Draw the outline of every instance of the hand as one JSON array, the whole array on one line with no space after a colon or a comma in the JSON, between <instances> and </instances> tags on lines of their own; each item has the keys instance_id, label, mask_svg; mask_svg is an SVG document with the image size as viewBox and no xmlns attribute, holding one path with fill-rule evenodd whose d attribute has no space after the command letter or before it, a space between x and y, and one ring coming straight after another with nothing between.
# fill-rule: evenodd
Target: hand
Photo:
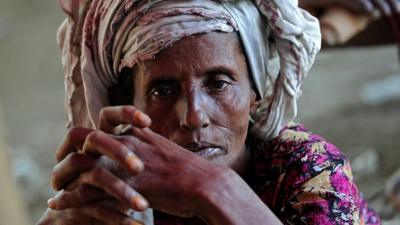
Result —
<instances>
[{"instance_id":1,"label":"hand","mask_svg":"<svg viewBox=\"0 0 400 225\"><path fill-rule=\"evenodd\" d=\"M84 205L105 197L101 195L82 195L80 190L81 184L90 185L100 189L134 209L138 210L138 204L133 204L132 199L138 196L137 192L143 194L150 203L151 207L171 214L183 217L191 217L201 214L199 207L203 204L200 197L206 186L219 180L222 176L224 169L194 154L146 128L131 127L130 135L118 136L108 134L102 131L93 131L86 138L82 150L67 157L56 167L53 173L53 183L56 189L67 188L64 192L50 202L49 207L59 209L64 209ZM121 113L129 109L134 110L133 106L124 106L124 110L119 107L109 107L104 110L108 111L100 115L101 121L106 121L107 126L99 125L104 131L109 132L122 124L131 124L131 115ZM138 157L143 163L145 168L142 172L138 167ZM65 156L64 152L71 152L61 149L59 155ZM107 166L111 158L115 166ZM91 159L87 156L96 156L103 155L99 158ZM71 178L76 178L72 183Z\"/></svg>"},{"instance_id":2,"label":"hand","mask_svg":"<svg viewBox=\"0 0 400 225\"><path fill-rule=\"evenodd\" d=\"M75 225L79 224L86 225L140 225L141 223L132 219L132 218L127 215L127 209L120 205L116 202L108 200L109 201L104 201L88 204L83 207L79 208L75 208L62 210L53 210L48 208L45 212L40 219L35 225Z\"/></svg>"},{"instance_id":3,"label":"hand","mask_svg":"<svg viewBox=\"0 0 400 225\"><path fill-rule=\"evenodd\" d=\"M81 185L76 192L82 197L96 198L98 200L94 202L86 201L86 205L78 198L59 193L55 198L60 198L68 204L77 206L78 207L62 210L58 210L48 209L37 224L42 225L53 224L60 225L91 224L95 225L106 224L140 224L126 215L127 208L126 204L115 201L113 197L100 189L86 185ZM109 158L104 156L99 156L80 154L86 139L94 130L83 128L73 128L68 134L56 154L57 160L60 164L54 168L52 183L53 187L57 190L62 190L60 183L67 183L74 178L69 176L58 168L63 167L74 167L74 163L81 165L80 169L85 170L96 168L97 171L104 169L123 176L121 167ZM151 121L136 110L129 109L123 110L120 114L127 115L124 117L130 117L129 121L139 127L144 127L150 125ZM114 133L118 131L109 127L109 121L101 120L100 124L104 129ZM136 168L139 170L144 167L140 160L136 160ZM54 205L50 200L49 204L56 208L62 209L64 205ZM104 110L103 114L109 113L109 110ZM135 199L140 201L140 194ZM132 207L138 209L137 203ZM59 180L59 176L64 178Z\"/></svg>"},{"instance_id":4,"label":"hand","mask_svg":"<svg viewBox=\"0 0 400 225\"><path fill-rule=\"evenodd\" d=\"M194 154L146 128L142 129L134 127L129 130L129 136L117 136L98 131L93 131L82 141L77 141L84 146L78 146L79 151L59 150L59 156L67 156L62 152L73 152L73 156L66 157L56 168L53 173L53 183L58 189L67 188L52 200L49 206L60 209L56 212L67 212L71 209L88 206L108 198L117 199L123 206L130 207L131 198L126 198L126 191L130 188L142 193L150 202L151 207L169 214L184 217L199 217L208 224L282 224L277 218L242 179L233 170L218 166ZM129 124L131 120L122 114L120 109L109 107L109 113L102 114L102 121L108 121L108 128L112 130L119 124ZM130 170L135 163L130 162L124 157L134 153L141 159L145 167L143 171L134 171ZM108 172L117 176L120 180L108 179ZM86 157L82 160L83 156L98 156L97 161ZM92 168L103 172L92 173ZM131 187L126 187L127 183ZM58 215L62 218L62 214Z\"/></svg>"},{"instance_id":5,"label":"hand","mask_svg":"<svg viewBox=\"0 0 400 225\"><path fill-rule=\"evenodd\" d=\"M341 6L350 10L356 13L367 14L371 14L376 12L381 11L385 13L385 15L390 15L394 13L400 13L400 0L316 0L300 0L300 6L305 8L309 10L322 9L328 8L329 6L336 5Z\"/></svg>"}]
</instances>

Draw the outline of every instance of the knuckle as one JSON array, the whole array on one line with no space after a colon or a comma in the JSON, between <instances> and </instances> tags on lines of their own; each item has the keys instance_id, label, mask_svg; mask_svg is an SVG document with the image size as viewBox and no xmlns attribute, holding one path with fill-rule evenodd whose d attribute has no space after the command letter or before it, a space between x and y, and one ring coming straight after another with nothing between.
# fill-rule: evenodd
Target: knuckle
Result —
<instances>
[{"instance_id":1,"label":"knuckle","mask_svg":"<svg viewBox=\"0 0 400 225\"><path fill-rule=\"evenodd\" d=\"M122 156L124 156L127 152L126 146L122 143L121 142L117 142L115 145L115 153L116 151L117 155Z\"/></svg>"},{"instance_id":2,"label":"knuckle","mask_svg":"<svg viewBox=\"0 0 400 225\"><path fill-rule=\"evenodd\" d=\"M95 218L103 218L103 215L106 214L106 209L105 211L103 206L91 206L91 210Z\"/></svg>"},{"instance_id":3,"label":"knuckle","mask_svg":"<svg viewBox=\"0 0 400 225\"><path fill-rule=\"evenodd\" d=\"M62 149L57 149L56 154L56 158L57 162L60 162L63 158L63 151L60 150Z\"/></svg>"},{"instance_id":4,"label":"knuckle","mask_svg":"<svg viewBox=\"0 0 400 225\"><path fill-rule=\"evenodd\" d=\"M118 223L117 224L123 225L128 224L132 224L130 219L127 218L123 216L119 215L117 217L117 221Z\"/></svg>"},{"instance_id":5,"label":"knuckle","mask_svg":"<svg viewBox=\"0 0 400 225\"><path fill-rule=\"evenodd\" d=\"M89 174L87 178L90 183L96 183L100 176L101 177L102 177L106 175L106 173L105 169L101 168L94 168Z\"/></svg>"},{"instance_id":6,"label":"knuckle","mask_svg":"<svg viewBox=\"0 0 400 225\"><path fill-rule=\"evenodd\" d=\"M148 143L143 141L139 141L136 137L132 136L123 136L119 139L122 144L123 144L131 151L135 153L140 152L140 150L148 149L149 148L149 144Z\"/></svg>"},{"instance_id":7,"label":"knuckle","mask_svg":"<svg viewBox=\"0 0 400 225\"><path fill-rule=\"evenodd\" d=\"M93 143L100 139L103 135L103 132L99 130L98 130L91 132L87 137L86 141L90 143Z\"/></svg>"},{"instance_id":8,"label":"knuckle","mask_svg":"<svg viewBox=\"0 0 400 225\"><path fill-rule=\"evenodd\" d=\"M53 189L57 191L61 189L60 185L58 179L59 181L59 177L58 170L54 169L51 172L51 180L50 178L51 185L53 188Z\"/></svg>"},{"instance_id":9,"label":"knuckle","mask_svg":"<svg viewBox=\"0 0 400 225\"><path fill-rule=\"evenodd\" d=\"M128 146L132 145L131 137L127 136L123 136L119 138L119 140L121 143L122 144L126 146Z\"/></svg>"},{"instance_id":10,"label":"knuckle","mask_svg":"<svg viewBox=\"0 0 400 225\"><path fill-rule=\"evenodd\" d=\"M74 136L77 131L78 128L73 128L69 130L67 134L66 139L67 142L71 142L73 140Z\"/></svg>"},{"instance_id":11,"label":"knuckle","mask_svg":"<svg viewBox=\"0 0 400 225\"><path fill-rule=\"evenodd\" d=\"M100 119L104 119L104 117L106 117L111 108L110 106L107 106L103 108L100 110Z\"/></svg>"},{"instance_id":12,"label":"knuckle","mask_svg":"<svg viewBox=\"0 0 400 225\"><path fill-rule=\"evenodd\" d=\"M93 195L94 192L95 194L95 189L90 186L86 185L81 185L76 191L76 197L79 199L83 199L88 198L88 197Z\"/></svg>"},{"instance_id":13,"label":"knuckle","mask_svg":"<svg viewBox=\"0 0 400 225\"><path fill-rule=\"evenodd\" d=\"M68 193L66 192L62 192L57 198L57 206L59 209L63 209L67 207L69 203L69 198L70 200Z\"/></svg>"},{"instance_id":14,"label":"knuckle","mask_svg":"<svg viewBox=\"0 0 400 225\"><path fill-rule=\"evenodd\" d=\"M64 159L67 160L68 162L72 161L76 161L79 157L79 154L75 153L71 153Z\"/></svg>"},{"instance_id":15,"label":"knuckle","mask_svg":"<svg viewBox=\"0 0 400 225\"><path fill-rule=\"evenodd\" d=\"M125 118L129 118L129 116L130 116L136 112L136 108L135 108L132 106L124 106L123 108L122 106L121 112L123 117Z\"/></svg>"},{"instance_id":16,"label":"knuckle","mask_svg":"<svg viewBox=\"0 0 400 225\"><path fill-rule=\"evenodd\" d=\"M81 137L81 134L85 132L85 129L83 128L72 128L68 131L66 140L70 143L74 143L78 141L80 141Z\"/></svg>"},{"instance_id":17,"label":"knuckle","mask_svg":"<svg viewBox=\"0 0 400 225\"><path fill-rule=\"evenodd\" d=\"M86 163L85 158L89 157L88 156L83 154L73 153L67 156L68 167L69 166L71 168L77 168L82 167L83 164Z\"/></svg>"}]
</instances>

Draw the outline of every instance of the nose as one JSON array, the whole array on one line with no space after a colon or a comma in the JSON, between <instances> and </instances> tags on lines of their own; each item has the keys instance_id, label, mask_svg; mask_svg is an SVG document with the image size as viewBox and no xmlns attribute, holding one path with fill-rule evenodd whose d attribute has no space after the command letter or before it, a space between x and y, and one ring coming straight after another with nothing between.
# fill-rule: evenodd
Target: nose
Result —
<instances>
[{"instance_id":1,"label":"nose","mask_svg":"<svg viewBox=\"0 0 400 225\"><path fill-rule=\"evenodd\" d=\"M207 111L205 99L197 92L192 92L182 100L181 108L180 113L181 114L180 119L180 125L181 129L192 131L198 129L202 128L206 128L209 126L210 122Z\"/></svg>"}]
</instances>

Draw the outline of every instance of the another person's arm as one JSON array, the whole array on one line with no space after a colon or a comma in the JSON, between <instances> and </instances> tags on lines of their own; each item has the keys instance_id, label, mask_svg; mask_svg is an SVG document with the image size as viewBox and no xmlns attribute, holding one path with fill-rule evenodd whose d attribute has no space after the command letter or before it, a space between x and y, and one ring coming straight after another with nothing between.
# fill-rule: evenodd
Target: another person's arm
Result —
<instances>
[{"instance_id":1,"label":"another person's arm","mask_svg":"<svg viewBox=\"0 0 400 225\"><path fill-rule=\"evenodd\" d=\"M400 0L350 0L352 1L346 0L300 0L299 5L304 8L309 10L324 9L328 8L332 6L338 6L343 7L350 10L355 13L362 14L370 14L374 12L374 10L382 10L386 15L390 15L393 11L397 11L397 13L400 13ZM395 8L393 9L390 8Z\"/></svg>"}]
</instances>

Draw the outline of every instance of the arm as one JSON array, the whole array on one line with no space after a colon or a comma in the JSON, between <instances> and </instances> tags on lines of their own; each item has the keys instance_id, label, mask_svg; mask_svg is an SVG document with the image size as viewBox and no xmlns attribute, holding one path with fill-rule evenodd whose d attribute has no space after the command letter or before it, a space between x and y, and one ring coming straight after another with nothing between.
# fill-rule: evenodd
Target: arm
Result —
<instances>
[{"instance_id":1,"label":"arm","mask_svg":"<svg viewBox=\"0 0 400 225\"><path fill-rule=\"evenodd\" d=\"M132 128L130 135L116 137L96 130L96 135L92 135L86 139L87 144L83 147L82 152L86 154L102 154L114 159L121 165L120 169L129 168L129 163L121 157L115 157L116 152L120 151L119 156L128 155L131 150L143 161L145 168L141 173L124 176L118 175L123 180L105 181L102 174L95 176L91 173L83 172L81 164L72 162L65 162L64 165L75 165L75 167L61 166L54 172L53 181L59 190L67 184L67 177L73 177L77 172L81 174L74 182L73 188L53 200L54 205L63 207L57 209L62 210L88 203L97 199L89 196L80 194L75 188L82 184L91 185L104 190L121 201L129 204L130 197L120 193L126 193L127 188L122 186L126 185L144 195L152 208L174 215L182 217L198 216L210 224L247 224L251 221L255 224L280 224L279 220L274 216L268 208L242 179L233 171L210 162L192 153L146 128L144 129ZM120 120L111 122L116 126L127 122ZM118 142L119 148L113 147ZM110 187L119 187L111 190ZM118 116L119 119L125 116Z\"/></svg>"},{"instance_id":2,"label":"arm","mask_svg":"<svg viewBox=\"0 0 400 225\"><path fill-rule=\"evenodd\" d=\"M208 187L203 189L201 193L202 198L205 203L203 208L205 209L203 219L210 224L227 224L231 225L238 224L254 224L277 225L282 224L273 212L269 209L240 176L233 171L228 169L223 174L218 180L218 182L212 182Z\"/></svg>"},{"instance_id":3,"label":"arm","mask_svg":"<svg viewBox=\"0 0 400 225\"><path fill-rule=\"evenodd\" d=\"M400 0L354 0L350 1L346 0L299 0L299 6L313 12L315 11L328 9L329 7L336 6L342 7L345 9L349 10L353 13L358 14L378 14L382 13L386 16L395 15L400 13Z\"/></svg>"},{"instance_id":4,"label":"arm","mask_svg":"<svg viewBox=\"0 0 400 225\"><path fill-rule=\"evenodd\" d=\"M300 0L299 3L300 7L304 8L308 10L323 9L325 9L331 6L340 6L350 10L353 12L360 13L372 13L372 12L374 8L373 1L375 0L354 0L350 1L344 0L317 0L319 1L311 0ZM386 5L385 1L380 1L381 3Z\"/></svg>"}]
</instances>

